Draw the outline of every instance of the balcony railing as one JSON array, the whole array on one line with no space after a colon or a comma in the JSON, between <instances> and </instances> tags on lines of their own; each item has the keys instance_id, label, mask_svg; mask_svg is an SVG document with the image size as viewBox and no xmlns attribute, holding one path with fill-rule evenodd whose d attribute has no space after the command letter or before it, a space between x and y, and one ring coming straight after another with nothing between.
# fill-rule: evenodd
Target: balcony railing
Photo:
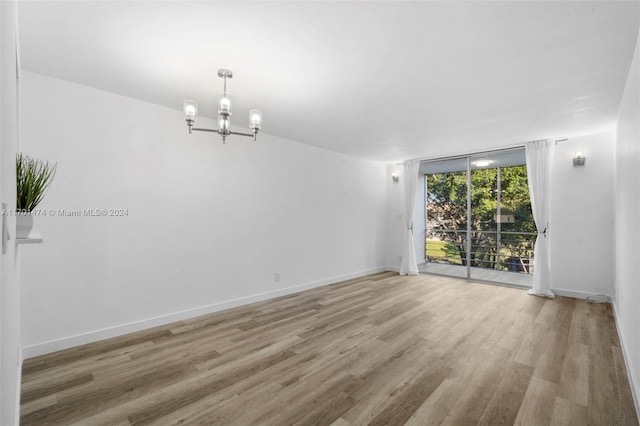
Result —
<instances>
[{"instance_id":1,"label":"balcony railing","mask_svg":"<svg viewBox=\"0 0 640 426\"><path fill-rule=\"evenodd\" d=\"M470 252L468 256L467 230L430 229L425 232L426 250L425 256L428 262L455 264L476 267L504 271L533 274L533 260L534 246L537 233L531 232L523 232L484 230L471 230L469 234L470 240Z\"/></svg>"}]
</instances>

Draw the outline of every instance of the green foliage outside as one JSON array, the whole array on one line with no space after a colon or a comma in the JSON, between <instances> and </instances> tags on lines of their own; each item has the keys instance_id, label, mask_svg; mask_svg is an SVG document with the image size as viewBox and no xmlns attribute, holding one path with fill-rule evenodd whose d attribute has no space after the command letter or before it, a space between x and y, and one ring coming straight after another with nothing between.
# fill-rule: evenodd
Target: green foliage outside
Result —
<instances>
[{"instance_id":1,"label":"green foliage outside","mask_svg":"<svg viewBox=\"0 0 640 426\"><path fill-rule=\"evenodd\" d=\"M512 219L507 224L503 219L500 224L500 254L498 258L498 223L497 210L498 168L472 170L471 175L471 247L470 262L471 266L498 269L506 269L510 258L530 258L533 254L533 243L535 236L520 233L535 233L536 229L532 214L527 181L526 165L500 168L501 205L501 217ZM428 229L427 256L430 260L445 260L449 263L467 264L467 245L466 241L467 221L467 181L466 172L447 173L432 174L426 176ZM443 259L444 255L453 259Z\"/></svg>"},{"instance_id":2,"label":"green foliage outside","mask_svg":"<svg viewBox=\"0 0 640 426\"><path fill-rule=\"evenodd\" d=\"M429 239L427 241L427 245L426 249L429 257L433 258L442 259L446 259L447 263L458 264L462 264L460 257L460 253L458 249L454 244L444 241Z\"/></svg>"}]
</instances>

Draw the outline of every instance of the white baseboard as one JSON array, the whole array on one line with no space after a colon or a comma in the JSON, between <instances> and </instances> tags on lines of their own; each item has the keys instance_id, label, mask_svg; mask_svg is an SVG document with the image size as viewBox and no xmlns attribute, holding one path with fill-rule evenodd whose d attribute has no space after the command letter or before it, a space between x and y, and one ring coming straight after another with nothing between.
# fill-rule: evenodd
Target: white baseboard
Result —
<instances>
[{"instance_id":1,"label":"white baseboard","mask_svg":"<svg viewBox=\"0 0 640 426\"><path fill-rule=\"evenodd\" d=\"M186 319L245 305L295 293L310 289L376 273L387 271L387 267L374 268L289 287L230 300L172 313L142 320L58 339L23 347L23 354L26 359L74 347L155 327Z\"/></svg>"},{"instance_id":2,"label":"white baseboard","mask_svg":"<svg viewBox=\"0 0 640 426\"><path fill-rule=\"evenodd\" d=\"M583 299L588 298L586 297L604 295L601 293L594 293L571 290L552 288L551 290L555 295ZM611 297L609 294L605 296Z\"/></svg>"},{"instance_id":3,"label":"white baseboard","mask_svg":"<svg viewBox=\"0 0 640 426\"><path fill-rule=\"evenodd\" d=\"M640 387L640 382L633 376L634 372L632 368L632 358L625 348L625 345L621 328L618 319L616 304L612 303L615 322L620 342L628 378L636 411L636 416L638 417L638 421L640 424Z\"/></svg>"}]
</instances>

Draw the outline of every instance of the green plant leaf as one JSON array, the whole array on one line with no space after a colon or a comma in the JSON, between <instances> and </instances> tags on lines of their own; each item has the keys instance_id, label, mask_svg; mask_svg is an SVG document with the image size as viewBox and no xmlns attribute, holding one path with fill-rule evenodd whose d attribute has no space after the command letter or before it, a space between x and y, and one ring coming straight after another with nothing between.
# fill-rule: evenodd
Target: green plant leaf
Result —
<instances>
[{"instance_id":1,"label":"green plant leaf","mask_svg":"<svg viewBox=\"0 0 640 426\"><path fill-rule=\"evenodd\" d=\"M57 164L51 164L47 161L43 161L20 153L16 157L17 205L17 209L29 212L34 210L42 200L54 177L57 169Z\"/></svg>"}]
</instances>

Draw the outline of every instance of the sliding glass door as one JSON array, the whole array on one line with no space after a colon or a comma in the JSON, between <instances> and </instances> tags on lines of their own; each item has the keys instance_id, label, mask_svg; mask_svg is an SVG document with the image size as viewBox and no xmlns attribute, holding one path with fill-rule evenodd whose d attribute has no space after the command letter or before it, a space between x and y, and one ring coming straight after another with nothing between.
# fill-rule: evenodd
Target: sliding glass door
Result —
<instances>
[{"instance_id":1,"label":"sliding glass door","mask_svg":"<svg viewBox=\"0 0 640 426\"><path fill-rule=\"evenodd\" d=\"M530 205L524 154L524 150L510 150L423 163L421 170L425 174L426 262L422 271L476 279L523 285L530 285L532 271L533 244L536 234Z\"/></svg>"}]
</instances>

